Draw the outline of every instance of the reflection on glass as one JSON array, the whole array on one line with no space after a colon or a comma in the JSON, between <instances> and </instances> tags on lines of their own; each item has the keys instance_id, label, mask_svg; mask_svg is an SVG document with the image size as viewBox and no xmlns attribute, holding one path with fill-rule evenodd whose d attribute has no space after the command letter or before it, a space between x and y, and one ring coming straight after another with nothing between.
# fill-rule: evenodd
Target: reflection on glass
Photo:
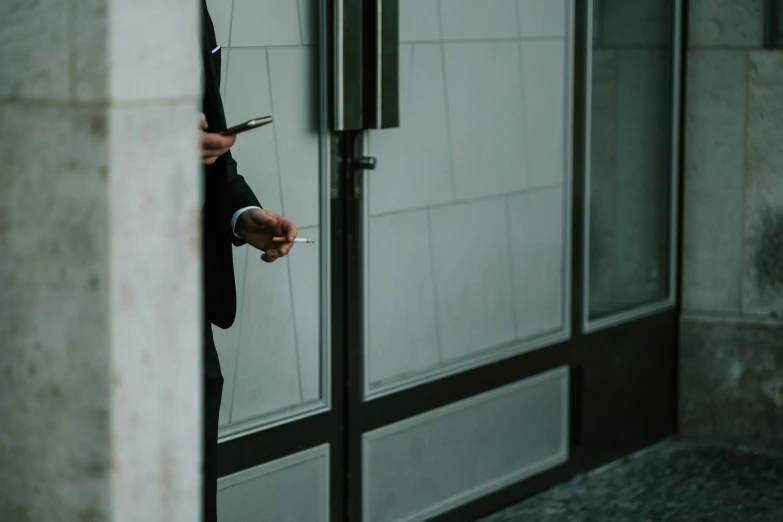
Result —
<instances>
[{"instance_id":1,"label":"reflection on glass","mask_svg":"<svg viewBox=\"0 0 783 522\"><path fill-rule=\"evenodd\" d=\"M370 133L370 153L378 158L378 168L367 177L367 204L365 369L366 393L376 396L546 345L567 337L564 309L567 305L567 212L570 75L568 51L570 47L569 1L539 0L532 2L439 2L435 0L405 0L400 3L400 128Z\"/></svg>"},{"instance_id":2,"label":"reflection on glass","mask_svg":"<svg viewBox=\"0 0 783 522\"><path fill-rule=\"evenodd\" d=\"M318 122L317 0L304 0L275 3L246 0L209 0L212 17L225 23L216 25L219 40L232 44L223 46L223 96L227 120L232 123L248 120L248 115L275 114L275 124L240 136L232 151L244 176L265 207L284 215L296 223L301 237L319 238L321 233L320 150ZM324 402L324 368L327 362L321 341L321 260L320 241L313 245L297 245L285 260L272 264L261 263L257 251L244 247L234 250L238 305L236 321L228 331L213 328L225 380L220 415L222 435L231 434L320 408Z\"/></svg>"},{"instance_id":3,"label":"reflection on glass","mask_svg":"<svg viewBox=\"0 0 783 522\"><path fill-rule=\"evenodd\" d=\"M594 4L594 26L592 76L590 173L589 186L589 318L593 320L667 298L669 291L670 207L670 181L672 122L672 2L668 0L597 0Z\"/></svg>"}]
</instances>

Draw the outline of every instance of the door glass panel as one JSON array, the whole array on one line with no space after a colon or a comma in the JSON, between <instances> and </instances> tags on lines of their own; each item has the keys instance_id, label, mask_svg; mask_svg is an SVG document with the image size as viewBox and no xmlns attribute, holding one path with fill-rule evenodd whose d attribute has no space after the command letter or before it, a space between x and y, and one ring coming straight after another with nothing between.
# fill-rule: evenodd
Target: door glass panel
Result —
<instances>
[{"instance_id":1,"label":"door glass panel","mask_svg":"<svg viewBox=\"0 0 783 522\"><path fill-rule=\"evenodd\" d=\"M260 260L259 252L247 247L233 249L238 296L238 311L235 325L225 331L213 327L225 381L220 419L223 436L294 417L325 406L327 351L322 330L327 279L320 276L328 248L320 172L324 163L320 125L317 0L281 2L250 0L209 0L209 5L222 48L224 104L229 125L264 115L275 115L274 125L240 135L232 151L242 173L264 207L284 215L297 223L300 237L317 238L316 245L298 244L286 259L269 265Z\"/></svg>"},{"instance_id":2,"label":"door glass panel","mask_svg":"<svg viewBox=\"0 0 783 522\"><path fill-rule=\"evenodd\" d=\"M673 59L672 2L668 0L598 0L593 3L593 33L589 167L589 292L589 321L667 300L672 291L670 277L672 142L672 83Z\"/></svg>"},{"instance_id":3,"label":"door glass panel","mask_svg":"<svg viewBox=\"0 0 783 522\"><path fill-rule=\"evenodd\" d=\"M567 271L570 255L569 201L571 108L571 2L564 0L401 0L400 55L401 128L370 133L369 152L378 159L378 167L365 178L365 396L376 396L565 339L568 335L567 309L569 297Z\"/></svg>"}]
</instances>

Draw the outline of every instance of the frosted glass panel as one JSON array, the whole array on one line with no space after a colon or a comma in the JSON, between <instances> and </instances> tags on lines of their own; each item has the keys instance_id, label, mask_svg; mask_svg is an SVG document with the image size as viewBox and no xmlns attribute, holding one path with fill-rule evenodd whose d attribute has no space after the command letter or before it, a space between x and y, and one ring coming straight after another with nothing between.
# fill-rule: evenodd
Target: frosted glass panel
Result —
<instances>
[{"instance_id":1,"label":"frosted glass panel","mask_svg":"<svg viewBox=\"0 0 783 522\"><path fill-rule=\"evenodd\" d=\"M525 101L527 149L528 182L531 187L543 187L562 184L566 159L566 151L570 150L570 143L566 143L562 138L566 121L566 105L554 106L550 100L564 98L567 86L568 67L566 46L564 40L554 40L526 41L522 43L523 83Z\"/></svg>"},{"instance_id":2,"label":"frosted glass panel","mask_svg":"<svg viewBox=\"0 0 783 522\"><path fill-rule=\"evenodd\" d=\"M442 72L443 68L441 44L403 44L400 49L400 82L403 110L401 114L402 128L385 130L371 135L370 150L374 156L381 158L370 186L371 213L378 214L430 206L453 201L452 178L448 168L443 167L451 162L448 135L448 121ZM410 132L410 129L429 129L428 133ZM421 172L427 172L428 176L422 176ZM417 191L409 190L416 185Z\"/></svg>"},{"instance_id":3,"label":"frosted glass panel","mask_svg":"<svg viewBox=\"0 0 783 522\"><path fill-rule=\"evenodd\" d=\"M568 424L569 396L568 371L565 367L554 370L368 433L363 436L363 497L364 501L363 520L367 522L416 522L426 520L460 505L565 462L568 457Z\"/></svg>"},{"instance_id":4,"label":"frosted glass panel","mask_svg":"<svg viewBox=\"0 0 783 522\"><path fill-rule=\"evenodd\" d=\"M444 43L446 80L449 104L450 133L453 145L454 176L456 195L461 201L525 190L528 186L528 175L526 161L528 146L525 131L524 97L520 64L520 43L516 41L491 42ZM550 111L563 104L563 97L553 98L548 103Z\"/></svg>"},{"instance_id":5,"label":"frosted glass panel","mask_svg":"<svg viewBox=\"0 0 783 522\"><path fill-rule=\"evenodd\" d=\"M321 446L226 477L219 480L217 502L218 522L329 522L329 446Z\"/></svg>"},{"instance_id":6,"label":"frosted glass panel","mask_svg":"<svg viewBox=\"0 0 783 522\"><path fill-rule=\"evenodd\" d=\"M488 199L433 209L431 226L434 267L433 273L438 296L439 314L438 320L443 344L444 359L451 360L513 341L515 337L514 326L513 299L510 283L512 275L509 248L509 223L504 200ZM466 242L466 238L481 238L481 248L473 248Z\"/></svg>"},{"instance_id":7,"label":"frosted glass panel","mask_svg":"<svg viewBox=\"0 0 783 522\"><path fill-rule=\"evenodd\" d=\"M299 3L295 0L233 0L233 11L230 46L235 47L264 47L290 45L301 45L303 40L302 29L302 20L299 13Z\"/></svg>"},{"instance_id":8,"label":"frosted glass panel","mask_svg":"<svg viewBox=\"0 0 783 522\"><path fill-rule=\"evenodd\" d=\"M258 252L247 247L234 248L234 260L238 299L238 312L235 324L226 331L213 328L225 380L220 416L221 432L223 436L324 407L324 369L327 362L321 336L322 304L322 244L329 236L322 221L321 152L318 89L320 82L317 56L318 0L303 0L284 2L236 0L232 1L210 0L209 5L223 43L223 94L228 124L235 124L256 116L271 114L276 119L273 125L240 135L232 151L242 174L258 196L264 207L287 216L299 226L300 236L317 238L317 245L296 245L287 259L271 264L262 263Z\"/></svg>"},{"instance_id":9,"label":"frosted glass panel","mask_svg":"<svg viewBox=\"0 0 783 522\"><path fill-rule=\"evenodd\" d=\"M567 34L568 8L571 0L517 0L519 4L519 15L520 33L522 37L564 36Z\"/></svg>"},{"instance_id":10,"label":"frosted glass panel","mask_svg":"<svg viewBox=\"0 0 783 522\"><path fill-rule=\"evenodd\" d=\"M371 217L370 224L369 262L373 270L387 274L385 278L380 278L372 282L368 312L372 337L369 368L372 373L370 377L373 382L379 382L426 367L437 365L440 359L434 285L429 276L433 260L430 250L431 237L427 231L430 217L427 211L413 211L384 216ZM411 283L400 287L394 287L401 279L408 279ZM410 230L422 230L426 232L411 236ZM408 248L398 249L400 243L405 243Z\"/></svg>"},{"instance_id":11,"label":"frosted glass panel","mask_svg":"<svg viewBox=\"0 0 783 522\"><path fill-rule=\"evenodd\" d=\"M404 42L419 41L438 41L440 38L440 25L438 13L438 8L439 0L400 0L399 4L400 14L400 41Z\"/></svg>"},{"instance_id":12,"label":"frosted glass panel","mask_svg":"<svg viewBox=\"0 0 783 522\"><path fill-rule=\"evenodd\" d=\"M557 187L539 191L531 191L508 198L509 221L520 224L511 231L512 286L517 305L515 320L516 336L522 338L531 338L560 330L563 324L563 297L566 291L563 274L565 270L561 229L565 226L564 220L566 200L561 189ZM519 274L535 274L536 277L520 277Z\"/></svg>"},{"instance_id":13,"label":"frosted glass panel","mask_svg":"<svg viewBox=\"0 0 783 522\"><path fill-rule=\"evenodd\" d=\"M444 37L448 40L462 40L471 39L480 40L504 38L514 38L518 37L515 0L441 0L441 15Z\"/></svg>"},{"instance_id":14,"label":"frosted glass panel","mask_svg":"<svg viewBox=\"0 0 783 522\"><path fill-rule=\"evenodd\" d=\"M570 297L566 274L570 256L570 179L572 2L565 0L402 0L401 9L400 85L401 128L370 133L369 152L378 159L378 168L366 176L365 313L365 395L373 397L563 340L570 335L566 309Z\"/></svg>"}]
</instances>

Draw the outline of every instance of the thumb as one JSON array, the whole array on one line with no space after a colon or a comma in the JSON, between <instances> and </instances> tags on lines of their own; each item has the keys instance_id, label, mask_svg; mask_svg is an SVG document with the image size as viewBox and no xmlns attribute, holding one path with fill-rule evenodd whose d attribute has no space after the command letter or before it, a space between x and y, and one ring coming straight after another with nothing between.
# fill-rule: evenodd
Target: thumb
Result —
<instances>
[{"instance_id":1,"label":"thumb","mask_svg":"<svg viewBox=\"0 0 783 522\"><path fill-rule=\"evenodd\" d=\"M200 129L205 130L207 129L208 125L206 118L204 113L199 113L198 123Z\"/></svg>"}]
</instances>

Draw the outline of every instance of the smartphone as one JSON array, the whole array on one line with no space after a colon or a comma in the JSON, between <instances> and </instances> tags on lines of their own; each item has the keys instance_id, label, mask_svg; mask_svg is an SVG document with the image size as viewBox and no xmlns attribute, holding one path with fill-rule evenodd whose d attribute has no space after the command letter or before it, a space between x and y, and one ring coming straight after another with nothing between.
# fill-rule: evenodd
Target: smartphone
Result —
<instances>
[{"instance_id":1,"label":"smartphone","mask_svg":"<svg viewBox=\"0 0 783 522\"><path fill-rule=\"evenodd\" d=\"M222 135L235 135L269 124L273 122L273 116L266 116L264 117L255 118L246 122L227 129L219 133Z\"/></svg>"}]
</instances>

